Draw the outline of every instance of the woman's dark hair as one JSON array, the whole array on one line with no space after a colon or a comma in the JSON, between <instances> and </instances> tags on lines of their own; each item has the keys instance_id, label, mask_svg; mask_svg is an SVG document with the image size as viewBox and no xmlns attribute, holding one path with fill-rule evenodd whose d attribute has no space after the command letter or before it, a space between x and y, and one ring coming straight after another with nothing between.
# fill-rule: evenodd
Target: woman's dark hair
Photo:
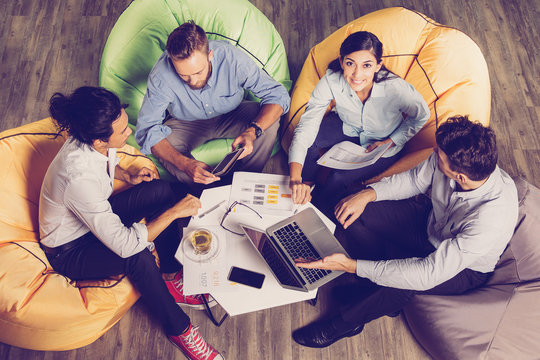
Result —
<instances>
[{"instance_id":1,"label":"woman's dark hair","mask_svg":"<svg viewBox=\"0 0 540 360\"><path fill-rule=\"evenodd\" d=\"M49 108L50 113L57 125L59 132L65 131L75 139L82 143L90 145L96 140L108 141L113 132L112 123L120 116L122 107L126 109L127 105L122 105L118 97L113 93L103 88L86 86L76 89L71 95L67 96L60 93L56 93L51 97Z\"/></svg>"},{"instance_id":2,"label":"woman's dark hair","mask_svg":"<svg viewBox=\"0 0 540 360\"><path fill-rule=\"evenodd\" d=\"M375 58L378 64L382 61L383 45L377 37L372 33L365 31L361 31L350 34L342 43L340 49L340 58L334 59L329 65L328 68L335 72L342 71L340 59L344 59L347 55L357 51L366 50L370 51ZM383 64L380 70L374 75L374 82L381 82L390 78L397 77L396 75L386 68Z\"/></svg>"},{"instance_id":3,"label":"woman's dark hair","mask_svg":"<svg viewBox=\"0 0 540 360\"><path fill-rule=\"evenodd\" d=\"M436 142L438 146L447 156L449 160L449 165L452 170L466 175L472 180L477 181L485 179L494 171L497 163L498 155L495 134L492 129L485 127L479 123L474 123L469 120L467 116L453 116L437 128L436 135Z\"/></svg>"}]
</instances>

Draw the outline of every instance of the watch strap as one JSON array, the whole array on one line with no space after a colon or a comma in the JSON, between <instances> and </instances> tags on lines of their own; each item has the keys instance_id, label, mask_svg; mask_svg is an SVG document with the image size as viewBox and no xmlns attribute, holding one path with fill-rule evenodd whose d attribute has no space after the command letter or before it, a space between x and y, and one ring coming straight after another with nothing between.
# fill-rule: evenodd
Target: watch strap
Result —
<instances>
[{"instance_id":1,"label":"watch strap","mask_svg":"<svg viewBox=\"0 0 540 360\"><path fill-rule=\"evenodd\" d=\"M263 131L255 122L251 122L253 123L250 123L249 127L253 127L255 129L255 133L257 139L258 138L262 135Z\"/></svg>"}]
</instances>

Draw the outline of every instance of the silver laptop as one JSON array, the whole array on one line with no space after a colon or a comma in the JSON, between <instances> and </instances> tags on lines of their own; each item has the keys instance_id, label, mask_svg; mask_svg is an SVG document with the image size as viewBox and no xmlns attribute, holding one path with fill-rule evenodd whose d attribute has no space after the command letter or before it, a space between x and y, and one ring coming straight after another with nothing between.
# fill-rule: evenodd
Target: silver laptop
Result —
<instances>
[{"instance_id":1,"label":"silver laptop","mask_svg":"<svg viewBox=\"0 0 540 360\"><path fill-rule=\"evenodd\" d=\"M320 287L342 274L342 271L333 271L318 269L308 269L295 267L295 259L303 258L309 260L317 260L334 253L342 253L347 254L345 250L312 208L308 208L264 230L257 229L247 225L239 224L252 244L269 266L273 274L282 287L302 291L308 291Z\"/></svg>"}]
</instances>

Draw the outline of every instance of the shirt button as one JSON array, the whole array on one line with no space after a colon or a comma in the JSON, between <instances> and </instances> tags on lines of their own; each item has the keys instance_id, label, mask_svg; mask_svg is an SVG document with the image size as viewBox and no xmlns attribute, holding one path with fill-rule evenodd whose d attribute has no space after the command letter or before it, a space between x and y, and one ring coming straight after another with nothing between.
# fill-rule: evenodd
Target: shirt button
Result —
<instances>
[{"instance_id":1,"label":"shirt button","mask_svg":"<svg viewBox=\"0 0 540 360\"><path fill-rule=\"evenodd\" d=\"M207 107L210 105L206 104L204 105Z\"/></svg>"}]
</instances>

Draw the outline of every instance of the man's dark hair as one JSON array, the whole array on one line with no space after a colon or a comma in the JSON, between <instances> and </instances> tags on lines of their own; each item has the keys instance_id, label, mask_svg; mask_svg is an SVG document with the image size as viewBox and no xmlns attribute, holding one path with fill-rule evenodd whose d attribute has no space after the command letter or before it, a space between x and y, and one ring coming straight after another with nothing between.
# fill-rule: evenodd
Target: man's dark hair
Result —
<instances>
[{"instance_id":1,"label":"man's dark hair","mask_svg":"<svg viewBox=\"0 0 540 360\"><path fill-rule=\"evenodd\" d=\"M191 20L181 25L171 32L167 40L166 49L170 57L175 60L181 60L189 58L194 51L198 50L208 54L209 45L208 47L208 39L205 32L201 27L197 25Z\"/></svg>"},{"instance_id":2,"label":"man's dark hair","mask_svg":"<svg viewBox=\"0 0 540 360\"><path fill-rule=\"evenodd\" d=\"M436 140L438 147L448 156L450 168L454 171L465 174L472 180L477 181L485 179L494 171L496 166L498 157L495 133L489 128L485 127L479 123L470 121L467 116L456 116L450 118L437 129L436 134Z\"/></svg>"},{"instance_id":3,"label":"man's dark hair","mask_svg":"<svg viewBox=\"0 0 540 360\"><path fill-rule=\"evenodd\" d=\"M70 136L82 143L90 145L96 140L108 141L113 132L112 124L121 114L121 109L127 107L127 105L122 105L118 97L113 93L103 88L85 86L77 89L69 96L59 93L55 93L50 100L49 111L56 123L59 131L67 131Z\"/></svg>"}]
</instances>

